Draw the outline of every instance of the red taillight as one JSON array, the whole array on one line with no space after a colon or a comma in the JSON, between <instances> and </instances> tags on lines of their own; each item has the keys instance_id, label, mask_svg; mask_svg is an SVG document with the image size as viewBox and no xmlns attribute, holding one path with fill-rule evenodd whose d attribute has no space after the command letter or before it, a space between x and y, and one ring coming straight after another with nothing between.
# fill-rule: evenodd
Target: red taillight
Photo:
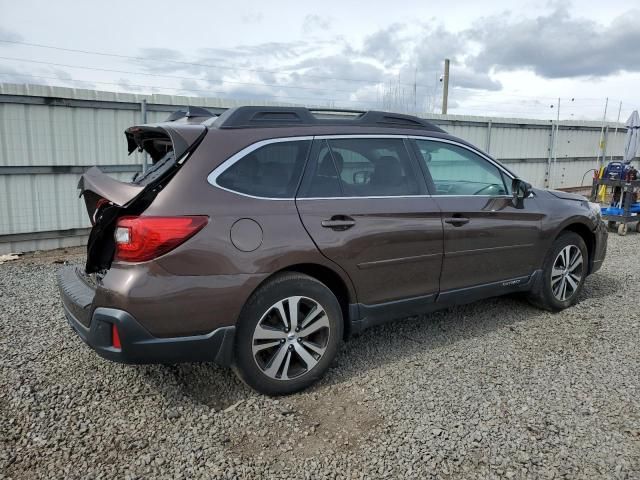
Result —
<instances>
[{"instance_id":1,"label":"red taillight","mask_svg":"<svg viewBox=\"0 0 640 480\"><path fill-rule=\"evenodd\" d=\"M96 224L97 214L98 214L100 209L105 205L110 203L109 201L104 198L100 198L96 203L91 220L92 224L94 225Z\"/></svg>"},{"instance_id":2,"label":"red taillight","mask_svg":"<svg viewBox=\"0 0 640 480\"><path fill-rule=\"evenodd\" d=\"M121 344L118 330L116 324L112 324L112 347L114 348L121 349Z\"/></svg>"},{"instance_id":3,"label":"red taillight","mask_svg":"<svg viewBox=\"0 0 640 480\"><path fill-rule=\"evenodd\" d=\"M146 261L157 257L175 248L184 242L204 227L208 221L207 216L153 217L137 217L129 216L119 218L115 232L116 249L115 258L119 260L134 262Z\"/></svg>"}]
</instances>

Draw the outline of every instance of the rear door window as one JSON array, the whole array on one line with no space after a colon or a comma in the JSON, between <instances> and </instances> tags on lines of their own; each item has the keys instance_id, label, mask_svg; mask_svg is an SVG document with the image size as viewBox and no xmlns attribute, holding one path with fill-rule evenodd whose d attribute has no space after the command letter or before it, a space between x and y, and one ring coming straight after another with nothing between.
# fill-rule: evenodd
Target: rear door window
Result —
<instances>
[{"instance_id":1,"label":"rear door window","mask_svg":"<svg viewBox=\"0 0 640 480\"><path fill-rule=\"evenodd\" d=\"M294 198L304 167L311 141L307 140L297 140L271 143L259 148L243 157L228 168L218 176L216 182L219 186L232 191L257 197L272 198Z\"/></svg>"},{"instance_id":2,"label":"rear door window","mask_svg":"<svg viewBox=\"0 0 640 480\"><path fill-rule=\"evenodd\" d=\"M423 193L413 164L402 138L346 138L317 141L311 155L309 171L301 192L301 197L312 198L351 197L408 196Z\"/></svg>"}]
</instances>

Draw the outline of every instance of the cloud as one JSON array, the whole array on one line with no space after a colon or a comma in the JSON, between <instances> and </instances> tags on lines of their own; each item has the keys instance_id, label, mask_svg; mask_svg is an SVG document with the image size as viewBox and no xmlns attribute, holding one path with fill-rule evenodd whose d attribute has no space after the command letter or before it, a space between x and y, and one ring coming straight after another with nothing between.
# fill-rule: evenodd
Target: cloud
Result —
<instances>
[{"instance_id":1,"label":"cloud","mask_svg":"<svg viewBox=\"0 0 640 480\"><path fill-rule=\"evenodd\" d=\"M24 41L24 37L16 32L12 31L0 26L0 40L3 40L11 42L19 42Z\"/></svg>"},{"instance_id":2,"label":"cloud","mask_svg":"<svg viewBox=\"0 0 640 480\"><path fill-rule=\"evenodd\" d=\"M460 88L476 90L497 91L501 90L502 86L501 82L492 78L486 73L478 72L466 67L453 65L450 71L450 84L451 88Z\"/></svg>"},{"instance_id":3,"label":"cloud","mask_svg":"<svg viewBox=\"0 0 640 480\"><path fill-rule=\"evenodd\" d=\"M252 12L254 13L250 13L242 15L241 18L242 22L246 24L255 24L259 23L263 20L264 16L265 15L261 12Z\"/></svg>"},{"instance_id":4,"label":"cloud","mask_svg":"<svg viewBox=\"0 0 640 480\"><path fill-rule=\"evenodd\" d=\"M543 78L600 77L623 71L640 72L640 10L631 10L618 17L607 26L588 19L572 17L565 6L559 5L546 15L540 15L534 18L515 18L510 12L480 19L466 33L467 38L479 46L479 52L468 60L471 65L480 71L499 70L531 70Z\"/></svg>"},{"instance_id":5,"label":"cloud","mask_svg":"<svg viewBox=\"0 0 640 480\"><path fill-rule=\"evenodd\" d=\"M119 87L123 89L124 90L131 92L141 92L143 88L136 85L132 85L127 78L120 78L117 83Z\"/></svg>"},{"instance_id":6,"label":"cloud","mask_svg":"<svg viewBox=\"0 0 640 480\"><path fill-rule=\"evenodd\" d=\"M403 30L403 25L395 23L387 27L379 30L369 35L364 39L363 46L359 53L363 56L373 58L380 61L385 65L390 66L399 63L404 50L403 48L404 44L401 37L401 33Z\"/></svg>"},{"instance_id":7,"label":"cloud","mask_svg":"<svg viewBox=\"0 0 640 480\"><path fill-rule=\"evenodd\" d=\"M303 33L309 33L315 30L328 31L331 27L331 20L329 17L325 17L315 14L309 14L304 17L302 28Z\"/></svg>"},{"instance_id":8,"label":"cloud","mask_svg":"<svg viewBox=\"0 0 640 480\"><path fill-rule=\"evenodd\" d=\"M432 69L442 70L442 65L445 58L455 59L461 57L468 51L468 47L463 36L458 33L447 30L444 26L440 25L431 26L427 24L423 28L415 43L413 55L418 68L427 70Z\"/></svg>"},{"instance_id":9,"label":"cloud","mask_svg":"<svg viewBox=\"0 0 640 480\"><path fill-rule=\"evenodd\" d=\"M0 82L3 83L29 84L40 83L47 83L45 82L40 82L39 79L34 78L29 74L24 74L11 66L3 65L0 68Z\"/></svg>"},{"instance_id":10,"label":"cloud","mask_svg":"<svg viewBox=\"0 0 640 480\"><path fill-rule=\"evenodd\" d=\"M72 75L68 72L64 70L60 69L54 69L53 72L57 78L62 80L69 81L73 80L73 79Z\"/></svg>"},{"instance_id":11,"label":"cloud","mask_svg":"<svg viewBox=\"0 0 640 480\"><path fill-rule=\"evenodd\" d=\"M629 11L606 26L594 21L571 16L565 7L552 4L551 10L530 19L507 13L482 18L467 29L459 31L448 29L436 19L420 22L387 25L362 36L361 42L328 33L320 38L238 45L225 48L202 48L190 53L164 48L149 48L141 50L144 61L138 63L150 72L186 76L193 79L177 82L183 89L210 91L212 95L246 99L257 98L282 102L305 103L342 102L342 106L365 101L372 107L383 104L393 109L412 108L431 110L438 107L441 94L440 77L445 57L451 59L450 93L453 101L465 102L482 92L499 92L504 87L497 76L501 71L528 70L547 78L586 76L605 76L620 70L640 71L640 28L640 11ZM331 31L331 19L317 15L307 15L303 23L304 32Z\"/></svg>"}]
</instances>

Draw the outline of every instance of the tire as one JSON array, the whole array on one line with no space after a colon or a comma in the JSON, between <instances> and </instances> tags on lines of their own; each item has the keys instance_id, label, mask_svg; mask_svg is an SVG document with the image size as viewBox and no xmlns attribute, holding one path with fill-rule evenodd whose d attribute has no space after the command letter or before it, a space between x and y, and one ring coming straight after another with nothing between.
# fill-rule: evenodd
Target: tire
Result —
<instances>
[{"instance_id":1,"label":"tire","mask_svg":"<svg viewBox=\"0 0 640 480\"><path fill-rule=\"evenodd\" d=\"M626 223L619 223L617 231L618 235L622 236L626 236L627 232L628 232L628 228Z\"/></svg>"},{"instance_id":2,"label":"tire","mask_svg":"<svg viewBox=\"0 0 640 480\"><path fill-rule=\"evenodd\" d=\"M568 308L577 302L584 285L587 274L589 260L587 247L581 236L573 232L565 232L554 241L547 255L543 266L542 277L530 293L528 298L531 303L541 308L553 311L558 311ZM569 268L564 268L565 255L569 255ZM578 261L578 252L582 261L577 266L573 264ZM564 284L565 290L561 290Z\"/></svg>"},{"instance_id":3,"label":"tire","mask_svg":"<svg viewBox=\"0 0 640 480\"><path fill-rule=\"evenodd\" d=\"M293 272L285 272L275 276L257 289L252 295L241 312L236 332L234 370L243 381L258 392L273 396L290 394L306 388L322 377L334 360L343 337L343 317L339 301L327 286L310 276ZM294 322L299 326L297 331ZM294 317L291 312L297 312Z\"/></svg>"}]
</instances>

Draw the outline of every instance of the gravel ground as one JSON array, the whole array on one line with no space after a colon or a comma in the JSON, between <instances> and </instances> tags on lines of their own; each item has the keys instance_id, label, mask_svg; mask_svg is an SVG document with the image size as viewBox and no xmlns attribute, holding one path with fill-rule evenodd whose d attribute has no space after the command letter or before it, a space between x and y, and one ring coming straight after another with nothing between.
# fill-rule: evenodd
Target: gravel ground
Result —
<instances>
[{"instance_id":1,"label":"gravel ground","mask_svg":"<svg viewBox=\"0 0 640 480\"><path fill-rule=\"evenodd\" d=\"M609 255L602 270L588 279L579 305L556 315L538 310L516 298L493 299L377 328L346 344L326 378L309 391L278 400L260 396L241 384L229 370L205 364L173 366L123 366L102 360L80 342L65 322L54 282L59 259L82 260L77 251L32 255L0 266L0 478L384 478L640 478L640 235L630 233L626 238L610 235Z\"/></svg>"}]
</instances>

